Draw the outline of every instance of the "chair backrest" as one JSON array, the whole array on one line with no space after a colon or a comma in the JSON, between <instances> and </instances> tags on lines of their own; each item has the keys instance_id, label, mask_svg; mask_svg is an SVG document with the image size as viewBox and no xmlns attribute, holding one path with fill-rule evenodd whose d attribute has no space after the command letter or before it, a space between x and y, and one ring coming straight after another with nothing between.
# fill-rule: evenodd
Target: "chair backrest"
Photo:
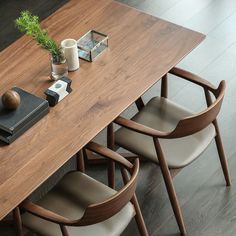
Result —
<instances>
[{"instance_id":1,"label":"chair backrest","mask_svg":"<svg viewBox=\"0 0 236 236\"><path fill-rule=\"evenodd\" d=\"M185 118L179 121L175 129L166 136L165 138L178 138L190 135L195 133L205 128L206 127L215 120L220 110L223 100L225 92L225 88L226 86L225 81L221 81L217 89L213 90L210 91L205 88L205 93L208 105L208 108L202 112L198 114L188 117ZM216 98L214 102L212 104L210 96L210 92L212 92Z\"/></svg>"},{"instance_id":2,"label":"chair backrest","mask_svg":"<svg viewBox=\"0 0 236 236\"><path fill-rule=\"evenodd\" d=\"M131 174L129 181L121 188L118 192L108 199L102 202L94 204L89 205L86 209L84 213L83 217L76 221L72 224L70 225L79 226L88 225L97 223L105 220L111 217L117 213L131 200L135 193L137 182L137 177L139 169L139 162L137 158L134 163L132 170L128 170ZM124 166L121 167L126 169L125 170L126 172L128 168Z\"/></svg>"}]
</instances>

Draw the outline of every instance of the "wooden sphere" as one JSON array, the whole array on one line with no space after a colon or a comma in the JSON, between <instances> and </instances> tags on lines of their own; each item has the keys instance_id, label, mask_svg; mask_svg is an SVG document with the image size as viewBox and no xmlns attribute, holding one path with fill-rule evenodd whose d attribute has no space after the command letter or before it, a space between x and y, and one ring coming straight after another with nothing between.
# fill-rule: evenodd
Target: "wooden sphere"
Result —
<instances>
[{"instance_id":1,"label":"wooden sphere","mask_svg":"<svg viewBox=\"0 0 236 236\"><path fill-rule=\"evenodd\" d=\"M9 90L5 92L2 97L2 103L5 108L10 109L16 109L20 104L20 100L21 102L20 96L16 91L12 90Z\"/></svg>"}]
</instances>

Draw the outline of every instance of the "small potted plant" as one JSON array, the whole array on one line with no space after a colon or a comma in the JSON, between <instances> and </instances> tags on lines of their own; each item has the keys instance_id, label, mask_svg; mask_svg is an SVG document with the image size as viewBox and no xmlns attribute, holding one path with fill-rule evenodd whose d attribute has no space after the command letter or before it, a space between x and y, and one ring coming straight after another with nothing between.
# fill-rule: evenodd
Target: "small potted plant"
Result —
<instances>
[{"instance_id":1,"label":"small potted plant","mask_svg":"<svg viewBox=\"0 0 236 236\"><path fill-rule=\"evenodd\" d=\"M68 68L64 54L61 48L57 42L50 37L49 38L48 32L44 29L41 28L39 21L39 17L31 14L29 11L22 11L19 18L15 21L16 26L19 31L26 34L26 35L30 36L41 45L44 49L48 50L51 56L51 68L52 72L51 77L54 81L68 74Z\"/></svg>"}]
</instances>

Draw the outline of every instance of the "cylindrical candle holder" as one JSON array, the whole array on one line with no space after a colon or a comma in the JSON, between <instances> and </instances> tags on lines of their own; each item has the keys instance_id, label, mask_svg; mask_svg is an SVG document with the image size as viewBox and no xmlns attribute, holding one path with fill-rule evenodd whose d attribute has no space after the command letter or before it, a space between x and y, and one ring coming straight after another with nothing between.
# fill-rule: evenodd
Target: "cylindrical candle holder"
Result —
<instances>
[{"instance_id":1,"label":"cylindrical candle holder","mask_svg":"<svg viewBox=\"0 0 236 236\"><path fill-rule=\"evenodd\" d=\"M70 71L74 71L78 69L79 67L79 59L78 54L77 41L73 39L66 39L61 42L62 51L63 49L67 63L69 72Z\"/></svg>"}]
</instances>

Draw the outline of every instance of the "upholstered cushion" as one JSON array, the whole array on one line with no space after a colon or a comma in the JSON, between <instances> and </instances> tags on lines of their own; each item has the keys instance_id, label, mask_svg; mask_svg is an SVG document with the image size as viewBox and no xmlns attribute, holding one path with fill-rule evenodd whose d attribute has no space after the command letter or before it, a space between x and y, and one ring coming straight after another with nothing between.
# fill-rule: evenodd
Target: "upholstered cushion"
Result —
<instances>
[{"instance_id":1,"label":"upholstered cushion","mask_svg":"<svg viewBox=\"0 0 236 236\"><path fill-rule=\"evenodd\" d=\"M37 204L70 219L79 219L83 214L86 207L90 204L100 202L107 199L116 193L116 191L84 174L76 171L77 172L72 172L63 177L63 179L41 200ZM85 236L104 235L115 236L120 235L127 226L135 213L132 203L128 203L120 212L103 222L88 226L78 227L67 227L69 235L76 236L80 235ZM45 236L59 236L61 233L59 225L47 221L28 213L24 213L22 216L23 224L37 234Z\"/></svg>"},{"instance_id":2,"label":"upholstered cushion","mask_svg":"<svg viewBox=\"0 0 236 236\"><path fill-rule=\"evenodd\" d=\"M215 136L215 128L211 123L208 127L197 133L182 138L174 139L160 139L161 146L168 164L169 168L179 168L187 165L197 158L207 147ZM162 131L172 131L176 126L180 119L193 115L192 112L172 102L168 99L157 97L155 97L148 102L145 107L134 116L132 120L152 128ZM131 151L136 154L148 159L156 163L158 163L157 157L152 137L147 136L127 129L122 127L115 134L115 141L118 145Z\"/></svg>"}]
</instances>

